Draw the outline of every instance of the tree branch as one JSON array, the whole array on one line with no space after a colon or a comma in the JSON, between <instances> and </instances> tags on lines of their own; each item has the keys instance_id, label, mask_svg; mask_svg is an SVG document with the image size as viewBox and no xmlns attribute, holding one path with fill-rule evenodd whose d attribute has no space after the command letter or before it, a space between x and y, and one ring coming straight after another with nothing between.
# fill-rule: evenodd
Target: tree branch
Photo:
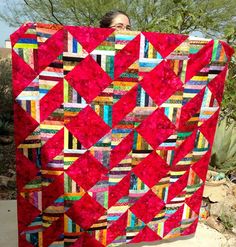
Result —
<instances>
[{"instance_id":1,"label":"tree branch","mask_svg":"<svg viewBox=\"0 0 236 247\"><path fill-rule=\"evenodd\" d=\"M23 0L28 7L29 8L31 9L36 13L44 20L48 22L50 22L56 24L57 24L57 23L50 19L48 19L41 15L39 11L37 11L34 7L29 4L27 0Z\"/></svg>"},{"instance_id":2,"label":"tree branch","mask_svg":"<svg viewBox=\"0 0 236 247\"><path fill-rule=\"evenodd\" d=\"M54 12L54 8L53 4L51 0L48 0L49 3L51 7L51 14L54 19L60 24L63 25L63 23L55 16Z\"/></svg>"}]
</instances>

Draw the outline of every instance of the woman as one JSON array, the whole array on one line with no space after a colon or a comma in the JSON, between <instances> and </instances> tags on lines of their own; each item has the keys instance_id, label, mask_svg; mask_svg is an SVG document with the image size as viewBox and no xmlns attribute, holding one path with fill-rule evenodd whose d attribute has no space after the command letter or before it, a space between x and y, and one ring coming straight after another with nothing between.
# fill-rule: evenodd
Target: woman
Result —
<instances>
[{"instance_id":1,"label":"woman","mask_svg":"<svg viewBox=\"0 0 236 247\"><path fill-rule=\"evenodd\" d=\"M117 30L131 30L130 18L129 17L125 12L118 10L116 11L111 11L106 13L102 18L100 22L100 27L103 28L114 28Z\"/></svg>"}]
</instances>

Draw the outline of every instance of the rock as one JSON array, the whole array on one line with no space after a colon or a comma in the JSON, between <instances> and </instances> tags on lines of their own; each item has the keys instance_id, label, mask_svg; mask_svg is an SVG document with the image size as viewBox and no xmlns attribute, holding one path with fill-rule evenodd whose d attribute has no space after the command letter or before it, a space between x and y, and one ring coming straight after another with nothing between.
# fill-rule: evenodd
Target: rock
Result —
<instances>
[{"instance_id":1,"label":"rock","mask_svg":"<svg viewBox=\"0 0 236 247\"><path fill-rule=\"evenodd\" d=\"M234 196L230 195L228 195L226 200L219 202L210 204L210 215L216 218L218 218L223 222L221 223L226 225L226 227L229 227L229 225L233 225L232 226L236 225L236 208L234 207L236 203L236 199Z\"/></svg>"},{"instance_id":2,"label":"rock","mask_svg":"<svg viewBox=\"0 0 236 247\"><path fill-rule=\"evenodd\" d=\"M12 143L13 141L13 137L11 136L0 136L0 143L4 145L7 145Z\"/></svg>"},{"instance_id":3,"label":"rock","mask_svg":"<svg viewBox=\"0 0 236 247\"><path fill-rule=\"evenodd\" d=\"M232 193L236 198L236 186L235 184L232 188Z\"/></svg>"},{"instance_id":4,"label":"rock","mask_svg":"<svg viewBox=\"0 0 236 247\"><path fill-rule=\"evenodd\" d=\"M209 217L208 217L206 221L207 225L216 230L222 233L226 230L225 229L224 225L219 222L215 217L211 216Z\"/></svg>"},{"instance_id":5,"label":"rock","mask_svg":"<svg viewBox=\"0 0 236 247\"><path fill-rule=\"evenodd\" d=\"M8 169L7 174L5 174L9 177L13 177L16 176L16 171L12 169Z\"/></svg>"},{"instance_id":6,"label":"rock","mask_svg":"<svg viewBox=\"0 0 236 247\"><path fill-rule=\"evenodd\" d=\"M17 195L15 189L14 191L10 190L4 192L0 192L0 200L16 200Z\"/></svg>"},{"instance_id":7,"label":"rock","mask_svg":"<svg viewBox=\"0 0 236 247\"><path fill-rule=\"evenodd\" d=\"M212 202L217 202L224 201L226 199L227 193L228 188L224 185L215 186L207 185L206 185L204 189L203 197L204 196L206 198L210 198L208 199Z\"/></svg>"},{"instance_id":8,"label":"rock","mask_svg":"<svg viewBox=\"0 0 236 247\"><path fill-rule=\"evenodd\" d=\"M7 188L9 180L10 180L10 178L5 176L0 176L0 187L4 187L2 188L6 187Z\"/></svg>"},{"instance_id":9,"label":"rock","mask_svg":"<svg viewBox=\"0 0 236 247\"><path fill-rule=\"evenodd\" d=\"M230 247L235 247L236 245L236 237L234 237L230 238L227 242L227 246Z\"/></svg>"},{"instance_id":10,"label":"rock","mask_svg":"<svg viewBox=\"0 0 236 247\"><path fill-rule=\"evenodd\" d=\"M16 197L16 180L14 176L9 178L10 177L4 176L0 176L0 200L4 200L15 199Z\"/></svg>"},{"instance_id":11,"label":"rock","mask_svg":"<svg viewBox=\"0 0 236 247\"><path fill-rule=\"evenodd\" d=\"M9 180L7 185L9 189L16 189L16 181L11 179Z\"/></svg>"},{"instance_id":12,"label":"rock","mask_svg":"<svg viewBox=\"0 0 236 247\"><path fill-rule=\"evenodd\" d=\"M0 200L8 200L8 192L0 192Z\"/></svg>"},{"instance_id":13,"label":"rock","mask_svg":"<svg viewBox=\"0 0 236 247\"><path fill-rule=\"evenodd\" d=\"M212 203L210 206L210 215L214 216L218 216L217 217L221 215L224 210L225 210L223 206L224 203L222 202L218 202L216 203Z\"/></svg>"}]
</instances>

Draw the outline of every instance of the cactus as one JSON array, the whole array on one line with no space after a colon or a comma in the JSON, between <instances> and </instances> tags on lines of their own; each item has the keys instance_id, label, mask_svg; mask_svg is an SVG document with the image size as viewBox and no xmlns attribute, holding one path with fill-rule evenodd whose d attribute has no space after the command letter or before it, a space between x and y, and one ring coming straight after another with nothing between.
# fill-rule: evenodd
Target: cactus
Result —
<instances>
[{"instance_id":1,"label":"cactus","mask_svg":"<svg viewBox=\"0 0 236 247\"><path fill-rule=\"evenodd\" d=\"M219 171L223 172L227 174L236 169L236 121L231 120L230 122L226 117L219 122L216 132L215 139L212 150L212 155L210 165L210 167Z\"/></svg>"}]
</instances>

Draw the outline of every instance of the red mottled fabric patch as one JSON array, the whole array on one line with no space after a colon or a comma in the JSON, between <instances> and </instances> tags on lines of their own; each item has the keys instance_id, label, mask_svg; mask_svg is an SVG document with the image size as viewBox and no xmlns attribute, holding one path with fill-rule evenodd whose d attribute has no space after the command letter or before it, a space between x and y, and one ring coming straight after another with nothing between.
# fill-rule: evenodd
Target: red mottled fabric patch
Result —
<instances>
[{"instance_id":1,"label":"red mottled fabric patch","mask_svg":"<svg viewBox=\"0 0 236 247\"><path fill-rule=\"evenodd\" d=\"M86 58L75 67L73 71L66 76L66 80L70 83L72 87L74 87L83 98L89 103L97 96L107 87L108 87L112 80L103 70L92 58L91 56L87 56Z\"/></svg>"},{"instance_id":2,"label":"red mottled fabric patch","mask_svg":"<svg viewBox=\"0 0 236 247\"><path fill-rule=\"evenodd\" d=\"M74 119L66 125L66 126L71 133L76 136L83 145L87 148L88 148L95 144L101 138L107 133L110 131L110 127L94 112L90 106L88 106L82 110Z\"/></svg>"},{"instance_id":3,"label":"red mottled fabric patch","mask_svg":"<svg viewBox=\"0 0 236 247\"><path fill-rule=\"evenodd\" d=\"M175 133L175 125L171 123L171 122L165 115L163 109L158 109L154 112L148 117L136 128L137 132L141 134L144 138L146 140L151 144L153 148L156 148L172 134Z\"/></svg>"},{"instance_id":4,"label":"red mottled fabric patch","mask_svg":"<svg viewBox=\"0 0 236 247\"><path fill-rule=\"evenodd\" d=\"M89 190L95 183L99 181L103 174L107 173L107 169L96 159L95 160L94 156L88 151L84 154L70 166L66 173L74 180L86 190ZM87 178L90 177L90 179Z\"/></svg>"},{"instance_id":5,"label":"red mottled fabric patch","mask_svg":"<svg viewBox=\"0 0 236 247\"><path fill-rule=\"evenodd\" d=\"M98 203L94 200L86 193L83 197L74 204L66 213L69 217L74 219L77 224L78 224L85 230L89 229L93 224L97 222L98 218L102 216L105 212L105 208L104 208Z\"/></svg>"},{"instance_id":6,"label":"red mottled fabric patch","mask_svg":"<svg viewBox=\"0 0 236 247\"><path fill-rule=\"evenodd\" d=\"M182 88L182 84L181 80L180 80L169 66L167 62L163 61L151 71L147 74L140 83L141 83L141 85L145 90L153 99L156 103L158 105L160 105L166 101L173 93L181 88Z\"/></svg>"},{"instance_id":7,"label":"red mottled fabric patch","mask_svg":"<svg viewBox=\"0 0 236 247\"><path fill-rule=\"evenodd\" d=\"M156 184L158 183L161 178L165 177L169 171L169 167L166 163L157 153L153 151L150 155L149 155L138 165L133 169L134 173L146 184L151 188L152 187ZM158 173L156 172L157 170L158 172Z\"/></svg>"},{"instance_id":8,"label":"red mottled fabric patch","mask_svg":"<svg viewBox=\"0 0 236 247\"><path fill-rule=\"evenodd\" d=\"M165 205L165 203L160 199L150 190L135 203L130 209L135 215L145 223L147 223L153 219L160 211Z\"/></svg>"},{"instance_id":9,"label":"red mottled fabric patch","mask_svg":"<svg viewBox=\"0 0 236 247\"><path fill-rule=\"evenodd\" d=\"M186 40L189 37L185 35L175 34L158 33L148 32L143 32L143 33L145 36L151 43L155 48L162 56L163 58L167 56Z\"/></svg>"}]
</instances>

